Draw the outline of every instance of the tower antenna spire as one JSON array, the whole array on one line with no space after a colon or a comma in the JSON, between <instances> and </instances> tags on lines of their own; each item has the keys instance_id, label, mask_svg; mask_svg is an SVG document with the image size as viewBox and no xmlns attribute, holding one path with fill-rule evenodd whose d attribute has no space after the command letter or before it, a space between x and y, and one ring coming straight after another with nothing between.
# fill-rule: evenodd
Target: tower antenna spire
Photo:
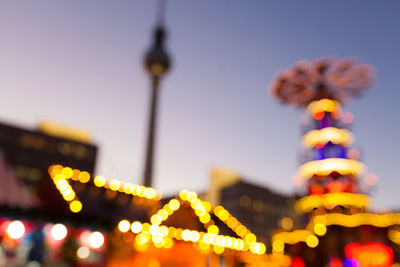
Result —
<instances>
[{"instance_id":1,"label":"tower antenna spire","mask_svg":"<svg viewBox=\"0 0 400 267\"><path fill-rule=\"evenodd\" d=\"M158 26L160 26L164 25L165 20L166 8L166 0L158 0L157 5L157 13L156 22Z\"/></svg>"}]
</instances>

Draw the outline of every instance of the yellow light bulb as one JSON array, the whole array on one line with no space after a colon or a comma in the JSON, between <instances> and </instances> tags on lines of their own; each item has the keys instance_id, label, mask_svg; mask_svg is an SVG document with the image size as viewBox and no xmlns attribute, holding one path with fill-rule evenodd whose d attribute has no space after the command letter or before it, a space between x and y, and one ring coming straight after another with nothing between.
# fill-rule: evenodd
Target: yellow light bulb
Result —
<instances>
[{"instance_id":1,"label":"yellow light bulb","mask_svg":"<svg viewBox=\"0 0 400 267\"><path fill-rule=\"evenodd\" d=\"M152 224L156 224L157 225L161 224L162 220L161 216L157 214L156 214L152 216L150 220Z\"/></svg>"},{"instance_id":2,"label":"yellow light bulb","mask_svg":"<svg viewBox=\"0 0 400 267\"><path fill-rule=\"evenodd\" d=\"M321 236L325 235L325 234L327 230L326 226L325 225L321 223L318 223L314 225L314 231L317 235Z\"/></svg>"},{"instance_id":3,"label":"yellow light bulb","mask_svg":"<svg viewBox=\"0 0 400 267\"><path fill-rule=\"evenodd\" d=\"M75 213L77 213L81 211L82 209L82 203L80 201L76 200L75 200L71 202L70 205L70 210Z\"/></svg>"},{"instance_id":4,"label":"yellow light bulb","mask_svg":"<svg viewBox=\"0 0 400 267\"><path fill-rule=\"evenodd\" d=\"M208 233L215 234L217 235L219 233L219 229L216 225L212 225L207 228Z\"/></svg>"},{"instance_id":5,"label":"yellow light bulb","mask_svg":"<svg viewBox=\"0 0 400 267\"><path fill-rule=\"evenodd\" d=\"M309 237L308 235L306 239L306 243L309 247L313 248L317 246L318 246L319 241L317 237L314 235L309 235Z\"/></svg>"},{"instance_id":6,"label":"yellow light bulb","mask_svg":"<svg viewBox=\"0 0 400 267\"><path fill-rule=\"evenodd\" d=\"M102 176L97 176L94 178L94 182L95 186L99 187L103 187L105 185L106 181L106 179Z\"/></svg>"},{"instance_id":7,"label":"yellow light bulb","mask_svg":"<svg viewBox=\"0 0 400 267\"><path fill-rule=\"evenodd\" d=\"M68 179L72 177L73 173L72 169L68 167L66 167L62 169L61 173L64 177Z\"/></svg>"},{"instance_id":8,"label":"yellow light bulb","mask_svg":"<svg viewBox=\"0 0 400 267\"><path fill-rule=\"evenodd\" d=\"M82 172L80 172L79 177L79 181L83 183L87 183L90 179L90 174L88 172L84 171Z\"/></svg>"},{"instance_id":9,"label":"yellow light bulb","mask_svg":"<svg viewBox=\"0 0 400 267\"><path fill-rule=\"evenodd\" d=\"M173 199L169 201L169 205L171 209L171 210L175 211L179 209L180 205L179 201L177 199Z\"/></svg>"},{"instance_id":10,"label":"yellow light bulb","mask_svg":"<svg viewBox=\"0 0 400 267\"><path fill-rule=\"evenodd\" d=\"M256 236L254 234L250 233L248 233L245 237L245 241L249 244L254 243L252 242L256 242Z\"/></svg>"}]
</instances>

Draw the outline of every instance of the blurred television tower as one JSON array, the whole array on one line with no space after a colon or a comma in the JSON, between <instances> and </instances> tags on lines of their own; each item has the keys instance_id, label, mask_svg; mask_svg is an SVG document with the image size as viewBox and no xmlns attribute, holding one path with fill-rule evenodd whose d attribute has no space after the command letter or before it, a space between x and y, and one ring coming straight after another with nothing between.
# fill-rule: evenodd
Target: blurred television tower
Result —
<instances>
[{"instance_id":1,"label":"blurred television tower","mask_svg":"<svg viewBox=\"0 0 400 267\"><path fill-rule=\"evenodd\" d=\"M153 165L154 151L157 114L157 106L160 87L160 80L169 69L171 65L171 61L169 56L165 50L164 45L166 37L166 32L164 26L164 19L166 3L165 0L159 0L158 4L157 23L153 35L153 43L151 47L144 56L144 63L146 70L150 75L151 81L151 94L150 113L148 129L145 164L143 178L143 186L152 187Z\"/></svg>"}]
</instances>

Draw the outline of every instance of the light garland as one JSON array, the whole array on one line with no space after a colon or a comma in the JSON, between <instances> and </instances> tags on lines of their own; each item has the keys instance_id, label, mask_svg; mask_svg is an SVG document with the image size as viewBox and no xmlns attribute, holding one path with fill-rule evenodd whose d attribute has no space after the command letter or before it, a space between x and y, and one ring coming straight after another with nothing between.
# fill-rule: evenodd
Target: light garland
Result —
<instances>
[{"instance_id":1,"label":"light garland","mask_svg":"<svg viewBox=\"0 0 400 267\"><path fill-rule=\"evenodd\" d=\"M319 215L312 218L312 224L321 223L327 226L332 225L337 225L347 227L357 227L361 225L369 225L382 228L400 224L400 213L377 214L367 213L359 213L350 215L335 213L331 213L329 214Z\"/></svg>"},{"instance_id":2,"label":"light garland","mask_svg":"<svg viewBox=\"0 0 400 267\"><path fill-rule=\"evenodd\" d=\"M327 209L331 209L337 206L352 207L352 206L360 208L364 208L369 205L370 199L367 195L360 194L346 193L329 193L321 195L310 195L302 198L296 202L295 207L296 211L300 213L306 213L311 211L316 208L320 208L322 207Z\"/></svg>"},{"instance_id":3,"label":"light garland","mask_svg":"<svg viewBox=\"0 0 400 267\"><path fill-rule=\"evenodd\" d=\"M327 158L329 159L310 161L302 165L299 169L300 174L306 179L310 179L313 175L326 176L333 172L337 172L342 175L353 175L358 176L363 173L365 169L365 165L358 161L349 159L335 158Z\"/></svg>"},{"instance_id":4,"label":"light garland","mask_svg":"<svg viewBox=\"0 0 400 267\"><path fill-rule=\"evenodd\" d=\"M306 133L303 137L302 144L307 148L311 148L321 146L325 146L329 142L339 145L348 146L353 142L354 138L353 134L349 130L345 129L340 129L333 127L327 127L325 128L312 130Z\"/></svg>"},{"instance_id":5,"label":"light garland","mask_svg":"<svg viewBox=\"0 0 400 267\"><path fill-rule=\"evenodd\" d=\"M285 246L285 244L295 244L301 242L305 242L309 247L313 248L317 246L319 242L318 238L315 236L313 232L307 230L299 229L301 230L297 230L290 232L283 231L276 234L272 236L272 250L274 254L283 254Z\"/></svg>"},{"instance_id":6,"label":"light garland","mask_svg":"<svg viewBox=\"0 0 400 267\"><path fill-rule=\"evenodd\" d=\"M320 99L322 100L314 101L312 102L308 105L307 110L311 115L314 115L321 112L328 112L332 113L340 111L341 109L340 103L338 101L329 99Z\"/></svg>"},{"instance_id":7,"label":"light garland","mask_svg":"<svg viewBox=\"0 0 400 267\"><path fill-rule=\"evenodd\" d=\"M254 242L256 239L255 235L251 233L252 232L248 229L242 224L225 209L221 206L218 206L214 208L214 214L222 221L227 224L227 226L239 236L246 239L248 244L249 243Z\"/></svg>"},{"instance_id":8,"label":"light garland","mask_svg":"<svg viewBox=\"0 0 400 267\"><path fill-rule=\"evenodd\" d=\"M396 229L389 229L388 233L387 234L387 235L389 239L390 240L398 245L400 245L400 232L398 228Z\"/></svg>"},{"instance_id":9,"label":"light garland","mask_svg":"<svg viewBox=\"0 0 400 267\"><path fill-rule=\"evenodd\" d=\"M82 208L82 204L77 197L75 192L67 180L74 176L86 181L87 172L74 172L71 168L67 167L64 168L60 165L54 165L49 168L49 173L56 187L64 199L69 205L70 210L75 213L81 212Z\"/></svg>"},{"instance_id":10,"label":"light garland","mask_svg":"<svg viewBox=\"0 0 400 267\"><path fill-rule=\"evenodd\" d=\"M95 186L104 188L108 190L118 191L126 194L148 199L149 200L158 200L161 198L161 194L153 188L126 183L115 179L107 179L102 176L97 176L93 178L91 176L88 172L61 166L62 165L53 165L49 167L48 172L53 181L60 193L68 204L72 212L77 213L82 210L82 204L79 200L75 192L69 183L69 179L82 183L87 183L91 181L93 182Z\"/></svg>"},{"instance_id":11,"label":"light garland","mask_svg":"<svg viewBox=\"0 0 400 267\"><path fill-rule=\"evenodd\" d=\"M210 203L199 199L196 193L185 190L182 190L178 196L172 199L166 204L150 218L151 224L136 221L131 223L131 231L136 235L136 244L141 245L151 242L157 247L164 247L167 243L169 248L172 240L182 240L186 242L191 242L197 245L200 250L208 250L212 245L214 252L218 254L223 253L224 249L232 249L238 251L249 251L254 254L263 255L266 251L266 245L260 242L257 242L256 237L225 209L221 206L214 208L214 212L217 217L227 224L229 228L240 233L240 238L234 238L229 236L219 235L219 229L211 219L210 213L211 209ZM165 221L182 206L183 202L188 202L198 218L204 225L207 230L207 232L178 228L164 226L160 224ZM122 220L117 227L120 232L127 232L129 228L127 220Z\"/></svg>"},{"instance_id":12,"label":"light garland","mask_svg":"<svg viewBox=\"0 0 400 267\"><path fill-rule=\"evenodd\" d=\"M330 213L313 217L305 229L295 230L291 232L282 231L274 235L271 240L272 244L273 253L282 254L284 251L285 244L295 244L301 242L305 242L310 247L316 247L319 243L317 235L322 236L327 232L327 226L336 225L346 227L357 227L361 225L370 225L376 227L383 228L396 225L400 225L400 213L377 214L367 213L361 213L350 215L335 213ZM388 232L388 236L391 241L397 244L400 244L400 232L396 229L390 229Z\"/></svg>"}]
</instances>

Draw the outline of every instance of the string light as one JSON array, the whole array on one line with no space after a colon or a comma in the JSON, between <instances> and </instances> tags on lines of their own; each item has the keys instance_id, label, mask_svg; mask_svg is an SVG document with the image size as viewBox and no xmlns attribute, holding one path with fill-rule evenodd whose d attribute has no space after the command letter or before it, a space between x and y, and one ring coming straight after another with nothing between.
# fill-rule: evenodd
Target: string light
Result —
<instances>
[{"instance_id":1,"label":"string light","mask_svg":"<svg viewBox=\"0 0 400 267\"><path fill-rule=\"evenodd\" d=\"M367 213L359 213L351 215L342 214L336 213L332 213L328 214L314 216L312 220L313 224L319 223L323 223L327 226L332 225L338 225L346 227L357 227L361 225L371 225L377 227L388 227L394 225L400 224L400 213L377 214Z\"/></svg>"},{"instance_id":2,"label":"string light","mask_svg":"<svg viewBox=\"0 0 400 267\"><path fill-rule=\"evenodd\" d=\"M171 248L173 245L173 239L178 240L182 240L186 242L191 242L197 245L200 250L206 250L211 244L215 253L222 253L227 249L231 249L239 251L250 251L251 254L261 255L266 252L266 245L257 241L255 235L253 234L226 210L221 205L214 208L214 214L224 222L233 230L236 230L242 238L235 238L218 234L220 230L210 219L210 214L211 206L208 202L200 200L195 192L191 192L187 190L182 190L177 198L172 199L166 204L150 218L152 224L142 223L136 221L131 224L126 220L122 220L118 226L118 230L123 233L126 229L125 224L130 226L131 231L137 235L135 239L137 245L143 245L150 241L157 247ZM160 224L166 220L181 207L184 201L190 203L190 207L194 210L196 215L205 225L207 232L201 232L194 230L184 229L164 226Z\"/></svg>"},{"instance_id":3,"label":"string light","mask_svg":"<svg viewBox=\"0 0 400 267\"><path fill-rule=\"evenodd\" d=\"M75 200L71 202L70 205L70 209L73 213L77 213L81 211L82 209L82 204L79 200Z\"/></svg>"},{"instance_id":4,"label":"string light","mask_svg":"<svg viewBox=\"0 0 400 267\"><path fill-rule=\"evenodd\" d=\"M328 231L327 230L326 226L322 223L316 223L314 226L314 231L317 235L321 236L326 235L324 234Z\"/></svg>"},{"instance_id":5,"label":"string light","mask_svg":"<svg viewBox=\"0 0 400 267\"><path fill-rule=\"evenodd\" d=\"M311 115L313 115L324 112L328 112L333 113L337 112L341 110L340 104L338 101L329 99L320 99L322 100L314 101L312 102L308 105L307 110Z\"/></svg>"},{"instance_id":6,"label":"string light","mask_svg":"<svg viewBox=\"0 0 400 267\"><path fill-rule=\"evenodd\" d=\"M83 183L87 183L91 181L91 177L88 172L61 166L62 165L53 165L49 167L48 172L54 183L62 196L67 202L72 212L77 213L82 210L82 204L79 200L75 192L68 181L70 179ZM92 181L96 187L104 188L122 192L151 200L157 200L161 198L161 194L154 189L149 187L140 186L129 183L125 183L116 179L109 181L102 176L96 176Z\"/></svg>"},{"instance_id":7,"label":"string light","mask_svg":"<svg viewBox=\"0 0 400 267\"><path fill-rule=\"evenodd\" d=\"M349 130L345 129L340 129L333 127L325 127L327 128L311 130L305 134L302 141L303 145L307 148L312 148L318 146L318 147L325 146L329 142L340 145L345 146L349 146L353 142L354 138L353 134Z\"/></svg>"},{"instance_id":8,"label":"string light","mask_svg":"<svg viewBox=\"0 0 400 267\"><path fill-rule=\"evenodd\" d=\"M326 193L328 194L316 195L310 195L302 198L296 202L295 207L298 212L302 213L306 213L311 211L316 208L320 208L323 207L327 209L332 209L337 206L349 207L353 206L361 208L368 207L370 200L368 196L362 194L344 193Z\"/></svg>"},{"instance_id":9,"label":"string light","mask_svg":"<svg viewBox=\"0 0 400 267\"><path fill-rule=\"evenodd\" d=\"M122 232L124 232L122 233L128 232L131 227L131 225L129 221L127 220L121 220L118 225L118 229Z\"/></svg>"},{"instance_id":10,"label":"string light","mask_svg":"<svg viewBox=\"0 0 400 267\"><path fill-rule=\"evenodd\" d=\"M307 230L301 230L303 229L299 230L296 230L292 232L285 232L285 231L277 233L278 234L273 235L272 240L273 244L275 242L273 241L279 240L285 244L295 244L299 242L306 242L307 237L311 235L313 235L313 233Z\"/></svg>"},{"instance_id":11,"label":"string light","mask_svg":"<svg viewBox=\"0 0 400 267\"><path fill-rule=\"evenodd\" d=\"M327 158L329 159L310 161L302 165L299 170L302 176L307 179L311 178L313 175L326 176L333 172L337 172L342 175L353 175L358 176L364 171L365 167L361 162L354 160L338 158Z\"/></svg>"}]
</instances>

